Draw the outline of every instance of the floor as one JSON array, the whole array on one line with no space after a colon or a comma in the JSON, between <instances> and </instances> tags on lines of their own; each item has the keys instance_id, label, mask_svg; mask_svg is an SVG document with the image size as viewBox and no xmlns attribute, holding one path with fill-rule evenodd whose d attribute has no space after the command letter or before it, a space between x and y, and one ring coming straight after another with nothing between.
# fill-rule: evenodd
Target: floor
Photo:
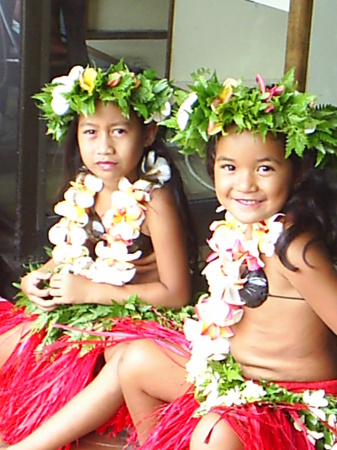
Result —
<instances>
[{"instance_id":1,"label":"floor","mask_svg":"<svg viewBox=\"0 0 337 450\"><path fill-rule=\"evenodd\" d=\"M94 432L81 439L79 443L75 443L71 446L71 450L121 450L126 447L126 443L125 439L121 438L109 438L105 436L101 436ZM1 445L1 441L0 440L0 448L6 448Z\"/></svg>"},{"instance_id":2,"label":"floor","mask_svg":"<svg viewBox=\"0 0 337 450\"><path fill-rule=\"evenodd\" d=\"M126 444L125 439L119 438L108 438L104 436L101 436L96 433L91 433L84 438L77 444L72 444L71 450L102 450L107 449L105 450L116 449L114 450L120 449L120 450L124 448Z\"/></svg>"}]
</instances>

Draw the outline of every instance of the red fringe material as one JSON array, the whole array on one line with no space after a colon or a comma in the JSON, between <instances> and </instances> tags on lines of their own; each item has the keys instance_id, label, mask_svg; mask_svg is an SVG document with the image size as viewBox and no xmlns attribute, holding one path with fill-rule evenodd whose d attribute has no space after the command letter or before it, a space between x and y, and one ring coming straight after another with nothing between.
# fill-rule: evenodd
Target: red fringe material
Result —
<instances>
[{"instance_id":1,"label":"red fringe material","mask_svg":"<svg viewBox=\"0 0 337 450\"><path fill-rule=\"evenodd\" d=\"M307 439L306 433L297 431L289 420L289 416L295 420L299 418L299 410L304 409L304 405L285 405L281 404L276 406L249 404L240 406L214 408L212 411L218 413L222 419L226 420L243 443L244 450L314 450L315 446ZM170 450L175 449L188 450L191 436L197 424L201 418L194 418L193 414L199 405L190 391L170 404L162 407L158 414L159 422L146 441L138 450ZM337 379L323 382L305 383L277 383L289 390L295 392L302 392L307 389L312 390L324 389L327 394L337 395Z\"/></svg>"},{"instance_id":2,"label":"red fringe material","mask_svg":"<svg viewBox=\"0 0 337 450\"><path fill-rule=\"evenodd\" d=\"M181 333L167 329L155 322L138 320L127 318L113 319L113 327L111 332L103 333L88 332L90 336L94 335L103 336L104 340L91 339L73 342L65 335L52 345L45 346L42 351L37 352L37 347L43 342L44 332L25 335L0 371L0 429L2 441L12 444L18 442L30 434L40 425L54 414L89 384L95 375L95 369L98 358L106 347L115 345L121 342L130 342L136 339L150 339L162 346L180 353L177 346L187 350L187 342ZM15 310L11 307L5 307L3 313L0 309L0 333L4 333L10 329L26 322L33 322L36 316L26 315L23 310ZM126 428L131 427L132 422L126 407L124 405L114 417L96 431L114 436ZM83 355L83 346L91 345L92 349ZM69 450L71 445L66 445L64 449ZM69 329L65 325L59 328Z\"/></svg>"}]
</instances>

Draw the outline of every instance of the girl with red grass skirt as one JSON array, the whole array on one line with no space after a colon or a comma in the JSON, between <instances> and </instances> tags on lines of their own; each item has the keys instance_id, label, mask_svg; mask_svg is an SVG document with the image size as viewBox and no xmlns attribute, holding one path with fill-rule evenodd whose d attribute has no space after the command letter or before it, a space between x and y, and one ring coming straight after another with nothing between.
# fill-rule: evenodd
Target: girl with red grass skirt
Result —
<instances>
[{"instance_id":1,"label":"girl with red grass skirt","mask_svg":"<svg viewBox=\"0 0 337 450\"><path fill-rule=\"evenodd\" d=\"M188 211L180 177L167 155L163 142L157 134L156 114L167 114L172 89L166 80L157 80L151 71L133 74L122 61L104 73L101 69L74 67L67 77L60 77L48 84L37 98L48 122L48 130L56 140L61 140L68 129L65 151L65 169L71 182L64 194L64 199L56 205L55 212L63 217L49 232L50 241L55 245L51 258L46 264L23 277L21 281L22 297L13 308L1 301L0 336L1 350L5 352L0 371L0 436L3 441L12 444L12 449L53 450L66 446L92 430L119 432L131 423L125 408L118 378L118 362L130 341L146 337L164 346L169 328L178 329L173 320L175 310L187 305L191 295L189 263ZM180 348L184 341L180 332L171 330L170 341ZM126 301L136 295L143 301ZM170 313L162 312L164 306Z\"/></svg>"},{"instance_id":2,"label":"girl with red grass skirt","mask_svg":"<svg viewBox=\"0 0 337 450\"><path fill-rule=\"evenodd\" d=\"M330 107L313 110L312 97L298 92L294 83L294 73L290 72L273 88L267 89L261 77L257 77L259 86L253 90L230 78L223 84L218 82L215 75L208 80L201 74L178 112L175 140L189 151L189 144L197 147L199 131L201 146L207 136L207 163L222 210L226 211L224 218L211 224L212 236L209 243L212 252L203 271L209 283L209 294L201 297L195 306L195 319L186 319L184 329L191 351L190 358L175 364L174 356L148 341L133 342L124 353L119 372L123 394L144 450L158 449L163 450L308 450L337 448L337 274L335 266L337 255L337 218L336 189L322 169L315 167L326 156L331 166L336 166L337 132L337 108ZM320 141L320 148L330 148L331 153L316 154L316 147ZM316 124L309 131L309 123Z\"/></svg>"}]
</instances>

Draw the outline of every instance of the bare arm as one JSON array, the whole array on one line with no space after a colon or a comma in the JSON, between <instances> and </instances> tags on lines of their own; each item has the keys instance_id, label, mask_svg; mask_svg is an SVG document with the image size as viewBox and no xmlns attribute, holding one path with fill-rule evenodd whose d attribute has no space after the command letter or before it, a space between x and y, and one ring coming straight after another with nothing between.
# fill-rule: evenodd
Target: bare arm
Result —
<instances>
[{"instance_id":1,"label":"bare arm","mask_svg":"<svg viewBox=\"0 0 337 450\"><path fill-rule=\"evenodd\" d=\"M140 278L141 282L137 282L137 276L135 283L118 286L101 283L95 283L88 279L73 275L66 275L56 274L51 277L49 293L53 300L41 300L41 307L49 309L58 304L77 303L95 303L110 304L112 299L120 302L126 299L131 295L137 294L142 300L152 304L178 308L189 303L191 290L187 251L184 235L174 200L169 188L162 188L154 192L146 214L146 226L150 233L153 245L158 274L155 280L146 278L146 270L140 270Z\"/></svg>"},{"instance_id":2,"label":"bare arm","mask_svg":"<svg viewBox=\"0 0 337 450\"><path fill-rule=\"evenodd\" d=\"M291 263L298 267L298 271L294 272L285 269L285 276L293 286L308 303L324 323L337 335L337 272L332 262L328 257L323 247L322 243L318 242L309 246L306 255L307 265L302 256L305 245L311 237L307 234L303 234L294 241L290 246L288 252L288 256Z\"/></svg>"}]
</instances>

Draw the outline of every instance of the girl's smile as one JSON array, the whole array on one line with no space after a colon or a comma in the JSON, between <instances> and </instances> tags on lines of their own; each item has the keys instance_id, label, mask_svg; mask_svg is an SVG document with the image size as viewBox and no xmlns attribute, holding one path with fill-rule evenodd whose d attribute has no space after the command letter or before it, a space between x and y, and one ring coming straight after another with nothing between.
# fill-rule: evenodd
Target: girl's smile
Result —
<instances>
[{"instance_id":1,"label":"girl's smile","mask_svg":"<svg viewBox=\"0 0 337 450\"><path fill-rule=\"evenodd\" d=\"M220 138L217 144L214 168L214 177L217 196L221 204L235 216L241 222L251 224L266 219L281 211L294 185L293 169L290 160L284 159L284 148L282 140L268 135L264 143L260 135L254 136L249 130L242 133L231 133Z\"/></svg>"}]
</instances>

